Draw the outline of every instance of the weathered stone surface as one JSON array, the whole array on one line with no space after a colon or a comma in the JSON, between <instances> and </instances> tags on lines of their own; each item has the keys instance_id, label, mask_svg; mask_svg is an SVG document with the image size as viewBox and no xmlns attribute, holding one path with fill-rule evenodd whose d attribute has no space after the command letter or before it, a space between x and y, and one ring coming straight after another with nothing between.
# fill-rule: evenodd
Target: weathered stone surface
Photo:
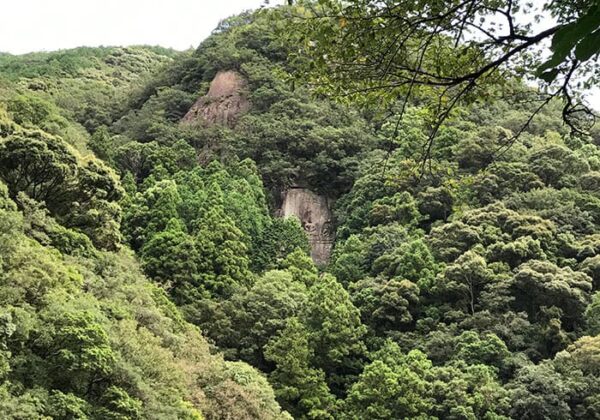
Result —
<instances>
[{"instance_id":1,"label":"weathered stone surface","mask_svg":"<svg viewBox=\"0 0 600 420\"><path fill-rule=\"evenodd\" d=\"M332 224L332 216L328 199L309 190L304 188L291 188L284 193L281 215L284 217L295 216L299 218L304 229L308 235L311 248L311 256L316 265L325 265L329 260L334 240L334 232Z\"/></svg>"},{"instance_id":2,"label":"weathered stone surface","mask_svg":"<svg viewBox=\"0 0 600 420\"><path fill-rule=\"evenodd\" d=\"M233 125L238 117L249 109L250 104L246 97L246 81L238 72L231 71L219 71L211 83L208 93L204 96L198 99L182 119L182 123L198 123L208 125L221 124L229 126Z\"/></svg>"}]
</instances>

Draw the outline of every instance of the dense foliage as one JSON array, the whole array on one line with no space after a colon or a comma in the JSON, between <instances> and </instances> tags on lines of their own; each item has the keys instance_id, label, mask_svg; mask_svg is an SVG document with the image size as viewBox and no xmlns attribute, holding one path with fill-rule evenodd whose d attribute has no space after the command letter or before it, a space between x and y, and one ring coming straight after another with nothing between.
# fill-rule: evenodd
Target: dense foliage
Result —
<instances>
[{"instance_id":1,"label":"dense foliage","mask_svg":"<svg viewBox=\"0 0 600 420\"><path fill-rule=\"evenodd\" d=\"M401 120L332 103L295 84L286 76L298 69L286 59L293 48L281 42L273 16L264 12L229 18L195 51L178 54L154 48L76 50L30 57L0 56L0 413L2 418L111 419L235 418L402 419L600 419L600 134L572 136L562 123L560 101L553 101L533 119L510 149L505 142L521 129L537 106L525 100L517 105L499 100L459 108L441 124L429 162L420 160L430 129L427 108L417 101L406 104ZM277 217L282 194L290 185L308 188L328 197L334 205L336 236L329 265L317 268L309 256L309 242L299 219ZM219 71L235 70L247 82L244 93L252 106L231 125L180 122ZM514 79L514 89L525 99L536 92ZM97 84L109 80L113 87L94 97ZM62 102L72 91L78 107ZM392 104L389 113L398 116L402 104ZM43 80L56 94L35 87Z\"/></svg>"},{"instance_id":2,"label":"dense foliage","mask_svg":"<svg viewBox=\"0 0 600 420\"><path fill-rule=\"evenodd\" d=\"M184 269L174 264L167 266L153 259L161 246L179 246L187 259L191 254L177 240L177 217L160 225L168 210L145 216L155 222L149 228L162 233L145 243L141 265L123 242L134 228L137 208L147 196L168 196L173 181L164 181L138 197L123 187L116 172L84 149L94 144L92 137L79 125L77 114L60 102L62 95L92 94L100 80L119 80L119 88L135 88L127 77L113 74L114 67L131 76L138 70L139 55L153 57L155 49L135 48L135 54L108 68L94 66L120 54L120 50L88 49L31 57L3 57L2 76L14 81L3 85L0 109L0 314L1 324L0 417L8 419L157 419L286 418L264 376L245 363L226 361L212 350L198 328L186 322L161 285L164 277L177 273L183 278ZM199 174L189 174L190 181L180 190L187 204L180 207L182 218L196 210L193 196L200 198ZM239 163L235 180L245 183L264 202L263 192L250 164ZM219 247L204 255L206 263L222 264L212 260L214 253L228 249L226 230L210 238ZM249 232L267 216L264 211L247 215L243 228ZM31 86L42 79L61 90L50 96ZM213 199L233 202L244 193L228 190ZM89 97L85 105L100 111L106 105ZM92 67L98 79L88 80L81 74ZM243 241L235 243L232 264L238 256L236 247L247 249ZM223 182L216 167L212 169L214 183ZM230 206L233 212L243 212L247 209L242 204ZM106 100L116 100L117 89L107 92ZM284 228L298 229L291 220ZM172 230L176 238L165 245ZM229 222L235 236L240 230ZM270 245L276 249L276 235ZM169 58L160 55L159 63ZM157 282L149 281L144 272Z\"/></svg>"}]
</instances>

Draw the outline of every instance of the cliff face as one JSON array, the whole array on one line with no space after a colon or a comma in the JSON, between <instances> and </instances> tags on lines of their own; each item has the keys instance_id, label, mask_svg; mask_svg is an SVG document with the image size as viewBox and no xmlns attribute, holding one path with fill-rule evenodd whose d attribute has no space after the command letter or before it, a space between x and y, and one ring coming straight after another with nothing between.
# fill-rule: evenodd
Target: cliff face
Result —
<instances>
[{"instance_id":1,"label":"cliff face","mask_svg":"<svg viewBox=\"0 0 600 420\"><path fill-rule=\"evenodd\" d=\"M282 217L295 216L299 218L304 229L308 235L311 248L311 256L316 265L325 265L329 260L334 240L334 235L330 205L327 198L304 188L291 188L285 192L281 212Z\"/></svg>"},{"instance_id":2,"label":"cliff face","mask_svg":"<svg viewBox=\"0 0 600 420\"><path fill-rule=\"evenodd\" d=\"M221 124L231 126L234 124L237 117L249 109L250 104L245 95L246 87L246 81L238 72L231 71L219 71L211 83L208 93L204 96L198 99L182 119L182 123L201 123L206 125Z\"/></svg>"}]
</instances>

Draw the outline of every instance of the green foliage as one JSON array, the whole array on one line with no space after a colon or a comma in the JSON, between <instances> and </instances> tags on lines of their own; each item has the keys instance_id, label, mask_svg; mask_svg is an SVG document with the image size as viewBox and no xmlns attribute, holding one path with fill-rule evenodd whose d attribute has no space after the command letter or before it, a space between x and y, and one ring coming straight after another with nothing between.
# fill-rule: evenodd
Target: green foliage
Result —
<instances>
[{"instance_id":1,"label":"green foliage","mask_svg":"<svg viewBox=\"0 0 600 420\"><path fill-rule=\"evenodd\" d=\"M563 63L571 51L574 51L575 58L582 61L589 60L594 54L598 53L597 42L600 33L598 21L600 17L600 3L592 1L585 12L574 21L564 25L553 35L551 48L553 55L537 69L538 76L549 83L556 78L559 72L559 65Z\"/></svg>"},{"instance_id":2,"label":"green foliage","mask_svg":"<svg viewBox=\"0 0 600 420\"><path fill-rule=\"evenodd\" d=\"M307 290L303 283L296 281L288 271L273 270L266 273L245 293L235 296L223 305L223 311L228 314L230 321L230 329L219 331L212 326L213 320L207 319L205 328L222 348L227 348L228 344L237 349L238 357L265 370L269 367L264 356L264 349L269 340L284 328L288 319L297 315L307 300Z\"/></svg>"},{"instance_id":3,"label":"green foliage","mask_svg":"<svg viewBox=\"0 0 600 420\"><path fill-rule=\"evenodd\" d=\"M218 375L227 369L220 358L210 355L207 344L195 329L184 321L173 306L160 301L160 293L141 275L136 263L128 253L96 252L90 257L67 257L25 236L23 219L13 206L0 212L2 258L0 262L0 304L2 312L0 335L3 391L1 413L8 418L52 416L70 418L199 418L201 409L207 418L217 418L219 407L237 407L237 398L228 402L224 396L204 396L198 399L202 389L212 389L223 381ZM263 412L277 418L278 408L263 381L258 383L240 382L238 388L241 393L248 386L245 403L256 406L254 414L246 418L263 418Z\"/></svg>"},{"instance_id":4,"label":"green foliage","mask_svg":"<svg viewBox=\"0 0 600 420\"><path fill-rule=\"evenodd\" d=\"M314 365L324 371L329 385L334 393L341 393L347 383L351 380L351 376L360 370L365 349L361 340L366 331L360 320L360 314L358 310L352 303L348 294L333 276L326 274L310 289L306 306L300 315L300 319L307 329L309 343L314 353Z\"/></svg>"},{"instance_id":5,"label":"green foliage","mask_svg":"<svg viewBox=\"0 0 600 420\"><path fill-rule=\"evenodd\" d=\"M329 270L342 284L346 286L352 282L359 280L367 274L366 259L366 247L361 238L352 234L349 238L342 242L338 242L331 258L332 260L329 266Z\"/></svg>"},{"instance_id":6,"label":"green foliage","mask_svg":"<svg viewBox=\"0 0 600 420\"><path fill-rule=\"evenodd\" d=\"M403 243L392 251L384 254L373 262L372 269L374 273L380 273L389 278L395 277L408 280L416 284L420 287L426 289L430 288L439 269L431 252L428 247L422 239L416 239L412 241Z\"/></svg>"},{"instance_id":7,"label":"green foliage","mask_svg":"<svg viewBox=\"0 0 600 420\"><path fill-rule=\"evenodd\" d=\"M564 317L564 322L577 325L589 300L589 293L591 289L591 279L583 273L575 272L568 267L562 269L548 262L533 260L520 266L515 274L512 286L515 290L516 299L515 303L519 309L527 311L531 319L535 319L535 314L539 312L542 307L549 307L553 306L559 308Z\"/></svg>"},{"instance_id":8,"label":"green foliage","mask_svg":"<svg viewBox=\"0 0 600 420\"><path fill-rule=\"evenodd\" d=\"M137 193L127 208L124 215L124 229L126 236L134 250L142 248L146 242L154 235L165 229L170 220L179 218L177 209L181 201L176 184L172 181L165 180L157 183L142 193Z\"/></svg>"},{"instance_id":9,"label":"green foliage","mask_svg":"<svg viewBox=\"0 0 600 420\"><path fill-rule=\"evenodd\" d=\"M290 418L409 419L599 418L600 408L600 209L598 136L570 136L561 124L562 104L553 101L522 129L534 109L532 91L513 77L485 76L489 86L519 99L517 104L501 99L455 109L439 127L427 162L420 160L436 116L428 106L436 90L415 85L418 101L395 102L402 89L390 88L379 112L331 102L312 87L298 85L286 75L304 68L303 50L328 48L331 36L367 23L360 20L328 22L313 44L287 44L279 32L290 24L271 18L291 10L303 14L307 9L286 7L227 18L197 50L180 53L148 47L81 49L21 56L0 55L0 418L179 419L286 419ZM279 218L282 193L291 186L311 189L333 203L334 251L328 266L317 268L311 259L307 234L297 218ZM250 109L228 126L179 123L219 71L235 70L243 78ZM477 66L485 56L457 55L447 39L438 39L436 56L423 57L424 69L441 57L435 71L453 72ZM347 51L336 46L332 56L348 57L385 36L368 33ZM342 9L355 17L371 16L370 2L346 2ZM555 10L565 10L565 23L579 10L582 19L594 9L557 3ZM416 17L450 6L431 1L410 13ZM352 95L353 82L338 92L368 104L372 94ZM383 35L399 31L382 16ZM574 54L586 35L570 46Z\"/></svg>"},{"instance_id":10,"label":"green foliage","mask_svg":"<svg viewBox=\"0 0 600 420\"><path fill-rule=\"evenodd\" d=\"M318 272L317 268L306 252L299 248L296 248L293 252L289 253L281 263L281 266L290 272L294 281L305 284L308 287L313 286L318 280Z\"/></svg>"},{"instance_id":11,"label":"green foliage","mask_svg":"<svg viewBox=\"0 0 600 420\"><path fill-rule=\"evenodd\" d=\"M20 56L0 54L0 74L4 78L17 83L35 96L31 97L22 97L29 106L53 102L60 107L61 113L85 127L88 131L92 132L102 125L109 125L119 114L129 100L129 93L133 88L137 88L141 81L179 55L174 51L158 47L129 47L125 48L111 47L90 48L82 47L74 49L45 53L32 53Z\"/></svg>"},{"instance_id":12,"label":"green foliage","mask_svg":"<svg viewBox=\"0 0 600 420\"><path fill-rule=\"evenodd\" d=\"M348 189L354 177L361 151L367 148L371 139L367 129L359 118L346 109L337 109L328 104L312 101L307 103L306 96L297 93L287 92L288 97L271 105L265 112L247 115L241 118L237 127L238 136L235 140L238 155L250 157L257 162L267 187L281 191L297 182L333 196Z\"/></svg>"},{"instance_id":13,"label":"green foliage","mask_svg":"<svg viewBox=\"0 0 600 420\"><path fill-rule=\"evenodd\" d=\"M485 259L479 255L472 251L468 251L457 258L454 263L447 266L443 273L443 277L440 278L440 293L451 295L451 300L465 312L473 314L482 307L482 295L486 290L494 287L494 273L488 269Z\"/></svg>"},{"instance_id":14,"label":"green foliage","mask_svg":"<svg viewBox=\"0 0 600 420\"><path fill-rule=\"evenodd\" d=\"M460 419L490 418L497 419L507 419L510 405L510 395L500 384L491 368L483 364L466 366L459 363L458 364L432 369L430 379L433 385L433 398L435 402L432 412L437 418Z\"/></svg>"},{"instance_id":15,"label":"green foliage","mask_svg":"<svg viewBox=\"0 0 600 420\"><path fill-rule=\"evenodd\" d=\"M592 297L592 301L590 303L586 308L584 315L586 323L587 329L590 335L596 335L600 334L600 295L597 291Z\"/></svg>"},{"instance_id":16,"label":"green foliage","mask_svg":"<svg viewBox=\"0 0 600 420\"><path fill-rule=\"evenodd\" d=\"M83 159L61 139L41 134L30 136L12 136L0 141L0 177L6 184L13 199L20 193L24 193L33 200L43 202L51 215L64 225L87 234L97 247L113 250L118 248L121 239L119 228L121 209L117 202L121 198L123 191L114 172L103 163L93 158Z\"/></svg>"},{"instance_id":17,"label":"green foliage","mask_svg":"<svg viewBox=\"0 0 600 420\"><path fill-rule=\"evenodd\" d=\"M536 366L529 366L522 369L519 373L513 384L511 413L512 417L528 418L541 418L558 419L571 417L570 408L566 401L568 398L569 388L562 377L558 374L550 363L546 363ZM545 392L541 393L538 390L543 388Z\"/></svg>"},{"instance_id":18,"label":"green foliage","mask_svg":"<svg viewBox=\"0 0 600 420\"><path fill-rule=\"evenodd\" d=\"M198 266L201 258L195 242L191 236L185 232L184 228L178 219L170 219L164 230L152 236L140 251L142 256L142 266L149 277L171 291L177 301L185 301L185 297L194 292L194 287L198 287L200 273Z\"/></svg>"},{"instance_id":19,"label":"green foliage","mask_svg":"<svg viewBox=\"0 0 600 420\"><path fill-rule=\"evenodd\" d=\"M421 351L413 350L405 355L395 343L387 341L381 349L373 355L374 362L366 366L358 381L353 385L343 406L342 417L351 419L370 418L384 419L391 418L503 418L508 405L508 396L496 380L493 372L484 365L435 367Z\"/></svg>"},{"instance_id":20,"label":"green foliage","mask_svg":"<svg viewBox=\"0 0 600 420\"><path fill-rule=\"evenodd\" d=\"M238 229L233 220L227 216L223 208L221 191L217 184L210 185L209 206L203 218L202 223L195 235L200 255L199 264L203 277L201 281L204 287L214 296L229 297L239 285L248 285L252 282L251 274L248 268L249 262L246 254L247 248L242 239L243 232Z\"/></svg>"},{"instance_id":21,"label":"green foliage","mask_svg":"<svg viewBox=\"0 0 600 420\"><path fill-rule=\"evenodd\" d=\"M431 384L426 378L426 374L432 367L431 363L424 354L416 350L404 355L400 350L398 346L391 342L387 342L385 346L374 356L374 360L371 364L367 365L357 381L350 390L344 405L344 414L341 418L357 419L364 418L381 419L398 418L426 418L426 413L430 411L433 401L430 396L431 390Z\"/></svg>"},{"instance_id":22,"label":"green foliage","mask_svg":"<svg viewBox=\"0 0 600 420\"><path fill-rule=\"evenodd\" d=\"M352 284L350 288L353 302L360 311L363 322L370 327L371 331L384 335L388 332L405 330L414 324L419 303L420 288L408 279L395 279L387 280L383 278L367 278Z\"/></svg>"},{"instance_id":23,"label":"green foliage","mask_svg":"<svg viewBox=\"0 0 600 420\"><path fill-rule=\"evenodd\" d=\"M278 366L270 375L270 379L275 388L278 399L282 402L282 406L296 417L303 418L333 418L331 411L334 399L325 380L324 372L311 366L311 361L315 356L308 340L308 332L296 318L291 318L284 330L266 347L266 357Z\"/></svg>"},{"instance_id":24,"label":"green foliage","mask_svg":"<svg viewBox=\"0 0 600 420\"><path fill-rule=\"evenodd\" d=\"M272 267L298 248L308 255L310 251L308 239L298 219L294 217L288 217L286 218L273 218L271 224L266 227L259 242L256 247L257 251L254 260L256 269Z\"/></svg>"}]
</instances>

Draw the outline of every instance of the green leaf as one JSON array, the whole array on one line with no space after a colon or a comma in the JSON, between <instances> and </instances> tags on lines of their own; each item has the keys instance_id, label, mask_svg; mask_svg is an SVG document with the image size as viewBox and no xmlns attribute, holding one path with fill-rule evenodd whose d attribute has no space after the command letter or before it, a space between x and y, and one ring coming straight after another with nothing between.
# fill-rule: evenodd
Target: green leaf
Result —
<instances>
[{"instance_id":1,"label":"green leaf","mask_svg":"<svg viewBox=\"0 0 600 420\"><path fill-rule=\"evenodd\" d=\"M589 34L580 41L575 50L575 55L577 59L581 61L585 61L600 51L600 29L590 34Z\"/></svg>"},{"instance_id":2,"label":"green leaf","mask_svg":"<svg viewBox=\"0 0 600 420\"><path fill-rule=\"evenodd\" d=\"M580 21L576 21L569 24L565 25L558 30L554 35L552 39L551 49L556 52L561 52L565 50L570 50L573 45L581 38L577 36L578 29L580 29L579 22ZM571 47L567 46L571 45Z\"/></svg>"},{"instance_id":3,"label":"green leaf","mask_svg":"<svg viewBox=\"0 0 600 420\"><path fill-rule=\"evenodd\" d=\"M542 77L541 75L545 73L546 70L551 69L557 66L564 61L568 53L568 51L563 54L555 53L554 54L550 59L541 65L538 69L536 73L538 77Z\"/></svg>"},{"instance_id":4,"label":"green leaf","mask_svg":"<svg viewBox=\"0 0 600 420\"><path fill-rule=\"evenodd\" d=\"M543 72L537 76L548 83L551 83L556 77L558 75L559 69L555 68L554 69L547 71Z\"/></svg>"},{"instance_id":5,"label":"green leaf","mask_svg":"<svg viewBox=\"0 0 600 420\"><path fill-rule=\"evenodd\" d=\"M599 49L598 44L600 40L600 36L595 31L600 25L600 2L597 2L587 13L576 21L562 26L553 36L551 48L554 53L551 58L541 65L536 72L537 76L548 82L554 80L558 73L557 69L550 71L545 71L554 68L561 64L576 45L575 53L578 59L584 61L590 58Z\"/></svg>"}]
</instances>

